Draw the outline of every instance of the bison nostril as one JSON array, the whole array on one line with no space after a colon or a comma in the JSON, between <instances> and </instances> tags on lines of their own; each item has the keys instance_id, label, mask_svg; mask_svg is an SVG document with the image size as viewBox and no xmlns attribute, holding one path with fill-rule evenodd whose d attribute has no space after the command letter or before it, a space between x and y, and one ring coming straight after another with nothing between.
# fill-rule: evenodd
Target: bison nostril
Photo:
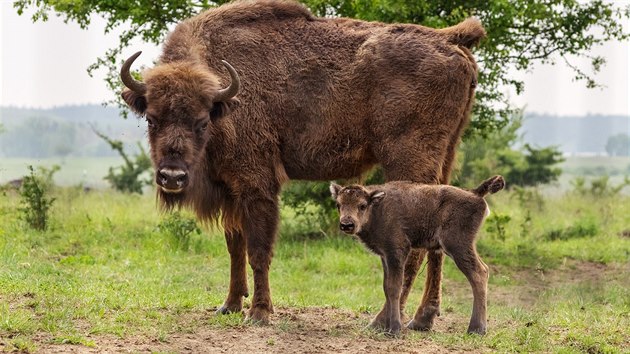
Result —
<instances>
[{"instance_id":1,"label":"bison nostril","mask_svg":"<svg viewBox=\"0 0 630 354\"><path fill-rule=\"evenodd\" d=\"M157 173L157 180L163 187L167 187L172 189L179 188L183 188L186 184L188 180L187 172L180 169L162 168Z\"/></svg>"}]
</instances>

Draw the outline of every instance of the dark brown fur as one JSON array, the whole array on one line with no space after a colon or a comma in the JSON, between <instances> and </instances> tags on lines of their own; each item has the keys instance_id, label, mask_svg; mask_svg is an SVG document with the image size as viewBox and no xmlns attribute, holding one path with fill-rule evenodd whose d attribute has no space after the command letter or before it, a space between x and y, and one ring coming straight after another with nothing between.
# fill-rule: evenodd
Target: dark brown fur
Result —
<instances>
[{"instance_id":1,"label":"dark brown fur","mask_svg":"<svg viewBox=\"0 0 630 354\"><path fill-rule=\"evenodd\" d=\"M365 187L356 185L344 187L331 183L331 192L340 211L340 227L344 232L356 235L368 248L381 257L384 273L384 288L386 299L384 307L372 322L372 326L397 333L401 330L401 316L400 299L403 287L404 267L412 249L423 248L430 254L439 255L440 263L444 253L450 256L469 281L473 290L474 299L472 315L468 329L469 333L486 334L486 300L488 269L476 252L475 239L488 209L483 197L489 193L494 193L504 188L505 182L501 176L496 176L484 181L476 190L468 191L445 185L427 185L408 182L391 182L384 185ZM422 303L407 327L416 330L428 330L432 326L436 309L434 304ZM436 274L437 283L433 285L439 290L441 274Z\"/></svg>"},{"instance_id":2,"label":"dark brown fur","mask_svg":"<svg viewBox=\"0 0 630 354\"><path fill-rule=\"evenodd\" d=\"M391 25L345 19L315 18L304 6L293 1L240 1L209 10L178 25L165 42L159 63L143 75L147 90L145 95L126 89L122 96L132 109L152 122L149 132L152 159L156 167L173 166L188 172L189 185L176 193L158 190L159 198L164 207L190 206L202 221L212 222L222 218L232 262L230 289L226 302L219 312L241 311L243 297L248 295L245 262L247 258L254 272L254 296L249 315L253 320L267 322L272 308L268 282L268 274L278 221L278 194L283 183L290 179L325 180L355 177L377 164L381 164L388 180L409 180L427 183L447 183L459 137L468 122L476 84L477 68L469 49L486 34L479 22L471 19L451 28L437 30L415 25ZM221 59L226 60L236 68L242 82L238 98L223 102L214 102L217 90L230 82ZM413 281L415 274L408 274L409 282Z\"/></svg>"}]
</instances>

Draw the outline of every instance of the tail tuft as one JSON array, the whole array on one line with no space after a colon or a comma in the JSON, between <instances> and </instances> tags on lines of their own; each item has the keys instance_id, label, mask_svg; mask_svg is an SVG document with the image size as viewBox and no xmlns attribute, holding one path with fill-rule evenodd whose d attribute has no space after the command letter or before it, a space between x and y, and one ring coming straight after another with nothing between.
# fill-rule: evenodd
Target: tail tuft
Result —
<instances>
[{"instance_id":1,"label":"tail tuft","mask_svg":"<svg viewBox=\"0 0 630 354\"><path fill-rule=\"evenodd\" d=\"M486 37L486 32L479 19L471 17L456 25L439 30L441 32L447 36L449 42L466 47L469 49L478 45L481 40Z\"/></svg>"},{"instance_id":2,"label":"tail tuft","mask_svg":"<svg viewBox=\"0 0 630 354\"><path fill-rule=\"evenodd\" d=\"M505 187L505 181L503 177L499 175L497 175L486 180L473 191L476 194L481 197L484 197L488 194L493 194L501 190Z\"/></svg>"}]
</instances>

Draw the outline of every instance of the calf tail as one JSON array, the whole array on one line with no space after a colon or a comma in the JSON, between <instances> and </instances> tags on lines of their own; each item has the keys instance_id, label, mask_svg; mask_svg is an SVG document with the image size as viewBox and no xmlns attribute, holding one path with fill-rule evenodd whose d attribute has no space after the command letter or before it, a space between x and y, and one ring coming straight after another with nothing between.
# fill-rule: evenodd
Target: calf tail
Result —
<instances>
[{"instance_id":1,"label":"calf tail","mask_svg":"<svg viewBox=\"0 0 630 354\"><path fill-rule=\"evenodd\" d=\"M486 180L473 191L477 195L484 198L488 194L493 194L501 190L505 187L505 181L503 177L499 175L497 175Z\"/></svg>"},{"instance_id":2,"label":"calf tail","mask_svg":"<svg viewBox=\"0 0 630 354\"><path fill-rule=\"evenodd\" d=\"M463 46L469 49L479 44L482 38L486 37L486 32L479 19L471 17L456 25L446 28L440 29L439 31L447 36L448 41L454 44Z\"/></svg>"}]
</instances>

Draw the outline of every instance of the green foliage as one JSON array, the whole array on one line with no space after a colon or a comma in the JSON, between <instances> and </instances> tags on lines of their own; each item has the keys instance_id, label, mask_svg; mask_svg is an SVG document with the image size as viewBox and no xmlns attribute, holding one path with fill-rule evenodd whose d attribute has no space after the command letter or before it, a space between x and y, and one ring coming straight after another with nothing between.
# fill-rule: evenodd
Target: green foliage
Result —
<instances>
[{"instance_id":1,"label":"green foliage","mask_svg":"<svg viewBox=\"0 0 630 354\"><path fill-rule=\"evenodd\" d=\"M562 170L554 166L564 161L560 151L556 147L535 148L526 143L520 150L513 147L519 143L520 138L517 132L522 124L522 115L515 115L507 124L496 131L490 133L486 136L471 136L461 144L458 156L459 166L456 170L453 184L464 186L475 186L490 176L500 174L506 178L508 188L519 186L533 186L549 183L557 180Z\"/></svg>"},{"instance_id":2,"label":"green foliage","mask_svg":"<svg viewBox=\"0 0 630 354\"><path fill-rule=\"evenodd\" d=\"M591 62L594 74L606 63L603 57L593 55L591 49L607 41L628 39L628 35L621 24L630 16L630 6L619 8L615 4L602 0L584 2L576 0L521 1L485 0L424 1L410 0L302 0L316 14L323 16L340 16L387 22L414 23L439 28L453 25L470 16L480 17L488 33L488 37L475 52L481 69L473 125L469 132L486 134L498 129L508 121L513 111L501 87L512 86L519 93L523 91L523 82L508 75L510 67L522 71L529 70L534 63L554 63L559 60L566 63L574 69L576 79L585 80L588 87L598 86L590 74L571 64L570 60L587 57ZM91 16L97 16L106 20L106 33L126 22L131 27L120 34L120 45L109 50L88 69L89 73L104 67L108 72L106 81L111 90L117 92L121 89L118 76L123 51L136 37L148 43L160 44L168 31L176 23L209 7L219 5L228 1L180 0L165 2L142 2L130 3L125 0L104 0L85 2L50 0L16 0L14 5L20 15L27 10L34 10L33 21L46 20L51 11L64 17L66 21L74 21L84 28L89 28Z\"/></svg>"},{"instance_id":3,"label":"green foliage","mask_svg":"<svg viewBox=\"0 0 630 354\"><path fill-rule=\"evenodd\" d=\"M608 175L604 175L590 181L590 187L587 187L587 183L585 177L578 177L571 182L574 192L575 192L581 195L589 195L593 197L606 197L619 195L619 194L625 187L630 186L630 178L626 175L623 181L619 184L615 186L610 183L610 179Z\"/></svg>"},{"instance_id":4,"label":"green foliage","mask_svg":"<svg viewBox=\"0 0 630 354\"><path fill-rule=\"evenodd\" d=\"M336 225L335 220L335 207L329 189L329 182L290 181L283 190L281 197L283 205L292 209L295 213L295 217L300 219L299 226L292 229L292 236L301 238L305 237L310 238L324 235Z\"/></svg>"},{"instance_id":5,"label":"green foliage","mask_svg":"<svg viewBox=\"0 0 630 354\"><path fill-rule=\"evenodd\" d=\"M129 156L125 153L122 141L113 140L98 131L94 130L96 134L109 144L113 150L117 151L124 160L125 164L116 168L110 167L108 174L104 179L107 180L114 189L126 193L135 193L142 194L142 187L152 185L152 179L149 177L143 177L152 172L152 163L141 144L138 142L139 153L135 157L135 161L132 161Z\"/></svg>"},{"instance_id":6,"label":"green foliage","mask_svg":"<svg viewBox=\"0 0 630 354\"><path fill-rule=\"evenodd\" d=\"M621 134L614 135L609 138L606 144L605 149L609 156L630 156L630 135L623 133L619 133Z\"/></svg>"},{"instance_id":7,"label":"green foliage","mask_svg":"<svg viewBox=\"0 0 630 354\"><path fill-rule=\"evenodd\" d=\"M43 167L39 167L37 174L31 165L28 167L30 175L23 177L22 185L20 189L21 202L22 206L18 208L22 218L29 226L37 230L42 231L47 229L49 217L49 210L56 199L48 196L53 185L53 175L61 168L55 165L52 169L47 169Z\"/></svg>"},{"instance_id":8,"label":"green foliage","mask_svg":"<svg viewBox=\"0 0 630 354\"><path fill-rule=\"evenodd\" d=\"M504 173L506 178L512 185L527 186L532 186L540 184L546 184L557 180L562 171L561 169L553 166L558 164L565 160L562 157L562 153L554 147L549 147L537 149L528 144L524 144L525 154L520 152L512 151L499 156L499 165L503 165L506 171Z\"/></svg>"},{"instance_id":9,"label":"green foliage","mask_svg":"<svg viewBox=\"0 0 630 354\"><path fill-rule=\"evenodd\" d=\"M501 241L505 241L506 237L506 226L511 220L510 215L494 213L488 217L485 221L486 231L494 237Z\"/></svg>"},{"instance_id":10,"label":"green foliage","mask_svg":"<svg viewBox=\"0 0 630 354\"><path fill-rule=\"evenodd\" d=\"M571 239L578 238L592 237L596 235L600 232L598 224L594 219L590 218L581 219L575 224L565 228L559 228L551 230L543 234L543 238L548 241L563 240L567 240Z\"/></svg>"},{"instance_id":11,"label":"green foliage","mask_svg":"<svg viewBox=\"0 0 630 354\"><path fill-rule=\"evenodd\" d=\"M194 234L201 235L201 230L197 224L196 219L192 217L183 215L178 211L169 214L159 223L158 227L161 232L169 236L169 238L174 249L178 250L189 251L193 245L192 238Z\"/></svg>"}]
</instances>

